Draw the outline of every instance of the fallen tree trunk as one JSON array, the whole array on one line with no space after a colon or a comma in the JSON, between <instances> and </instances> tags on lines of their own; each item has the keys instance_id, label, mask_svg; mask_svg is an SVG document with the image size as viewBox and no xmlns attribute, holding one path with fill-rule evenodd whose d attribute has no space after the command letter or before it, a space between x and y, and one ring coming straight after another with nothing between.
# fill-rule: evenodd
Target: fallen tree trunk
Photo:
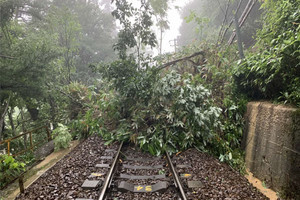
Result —
<instances>
[{"instance_id":1,"label":"fallen tree trunk","mask_svg":"<svg viewBox=\"0 0 300 200\"><path fill-rule=\"evenodd\" d=\"M198 52L197 52L189 56L178 59L164 64L158 67L157 70L160 70L172 65L173 65L179 62L188 60L194 57L201 55L205 56L205 52L204 51L200 51Z\"/></svg>"}]
</instances>

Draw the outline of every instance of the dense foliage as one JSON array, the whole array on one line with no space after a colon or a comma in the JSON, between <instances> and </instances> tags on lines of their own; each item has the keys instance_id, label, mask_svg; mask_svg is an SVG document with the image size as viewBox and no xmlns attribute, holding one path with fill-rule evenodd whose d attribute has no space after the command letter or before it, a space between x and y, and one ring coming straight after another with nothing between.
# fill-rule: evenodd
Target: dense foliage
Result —
<instances>
[{"instance_id":1,"label":"dense foliage","mask_svg":"<svg viewBox=\"0 0 300 200\"><path fill-rule=\"evenodd\" d=\"M180 151L191 147L195 147L202 151L209 152L219 157L221 161L228 161L233 167L242 167L241 153L239 149L243 127L243 119L242 115L245 109L245 101L234 97L231 87L231 70L230 66L235 57L229 60L221 57L235 54L235 49L219 52L214 51L209 44L202 44L205 46L206 60L201 55L194 58L192 62L181 62L173 66L171 70L167 68L163 69L158 68L150 58L143 58L140 66L135 59L129 56L124 60L119 60L112 63L99 65L98 70L103 78L103 84L107 85L95 94L95 88L85 89L78 87L74 94L82 93L81 102L89 104L72 124L73 132L82 133L82 137L88 133L99 132L108 143L116 140L129 141L135 143L145 150L155 155L159 155L165 151L172 152ZM200 50L204 47L200 45L198 47L192 46L174 55L181 57ZM161 62L171 58L168 56L160 58ZM199 62L197 67L191 63ZM221 62L222 67L218 66Z\"/></svg>"},{"instance_id":2,"label":"dense foliage","mask_svg":"<svg viewBox=\"0 0 300 200\"><path fill-rule=\"evenodd\" d=\"M70 133L69 132L68 127L64 125L59 123L57 128L53 130L54 139L55 149L56 151L60 149L64 149L68 148L72 139L72 137Z\"/></svg>"},{"instance_id":3,"label":"dense foliage","mask_svg":"<svg viewBox=\"0 0 300 200\"><path fill-rule=\"evenodd\" d=\"M111 47L114 40L114 20L110 13L110 2L99 2L94 0L90 1L55 1L0 0L1 13L0 24L0 67L1 71L0 76L0 140L14 136L21 132L51 123L54 128L60 123L67 123L73 118L72 114L67 113L62 109L68 109L70 104L74 103L67 90L67 85L76 80L92 85L97 79L89 66L93 63L114 60L115 54Z\"/></svg>"},{"instance_id":4,"label":"dense foliage","mask_svg":"<svg viewBox=\"0 0 300 200\"><path fill-rule=\"evenodd\" d=\"M246 57L236 69L234 75L239 90L248 95L248 97L256 99L270 99L300 106L300 39L299 35L300 31L300 18L299 1L295 0L286 0L282 1L267 1L262 5L265 10L263 21L264 23L263 29L259 31L257 35L258 41L256 45L257 50Z\"/></svg>"},{"instance_id":5,"label":"dense foliage","mask_svg":"<svg viewBox=\"0 0 300 200\"><path fill-rule=\"evenodd\" d=\"M25 167L25 164L21 162L16 161L12 156L5 155L1 155L0 158L0 188L2 188L6 184L14 179L16 175L25 170L24 165Z\"/></svg>"},{"instance_id":6,"label":"dense foliage","mask_svg":"<svg viewBox=\"0 0 300 200\"><path fill-rule=\"evenodd\" d=\"M89 64L113 60L117 56L113 51L112 47L116 33L115 21L111 15L110 1L100 2L96 0L85 1L77 0L0 0L0 141L10 138L45 125L54 129L60 124L68 125L81 111L84 106L79 103L80 96L71 92L76 85L73 81L78 81L88 84L94 84L97 80ZM67 147L71 139L76 138L79 134L70 135L67 131L68 126L63 129L59 126L60 130L55 133L56 148ZM29 135L20 137L10 142L10 153L14 154L30 147ZM36 147L44 144L48 141L46 132L34 131L32 135L32 142L35 146L34 151ZM30 166L34 161L33 153L29 152L31 156L23 155L16 158ZM7 152L7 143L0 145L1 154ZM5 168L3 173L9 173L11 169ZM11 174L10 178L15 177Z\"/></svg>"},{"instance_id":7,"label":"dense foliage","mask_svg":"<svg viewBox=\"0 0 300 200\"><path fill-rule=\"evenodd\" d=\"M119 91L114 97L118 99L120 112L118 127L112 133L104 134L107 139L128 139L140 145L141 148L157 155L166 150L173 152L187 148L197 144L203 148L210 143L213 137L213 130L218 127L218 117L220 113L220 109L214 106L211 100L210 92L201 85L198 81L194 81L191 74L180 74L174 71L157 73L156 69L134 70L130 72L130 68L134 68L134 63L130 62L123 62L122 65L112 66L117 68L114 72L118 72L117 76L124 76L113 79L115 80L113 86ZM128 74L124 74L120 68L126 70Z\"/></svg>"}]
</instances>

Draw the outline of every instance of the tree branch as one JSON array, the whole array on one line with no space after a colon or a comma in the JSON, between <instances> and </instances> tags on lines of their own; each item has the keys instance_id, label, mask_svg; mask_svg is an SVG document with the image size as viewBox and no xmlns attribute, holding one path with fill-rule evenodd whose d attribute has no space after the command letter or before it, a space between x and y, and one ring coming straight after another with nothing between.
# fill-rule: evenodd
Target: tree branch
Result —
<instances>
[{"instance_id":1,"label":"tree branch","mask_svg":"<svg viewBox=\"0 0 300 200\"><path fill-rule=\"evenodd\" d=\"M16 58L14 57L4 55L0 55L1 58L12 59Z\"/></svg>"},{"instance_id":2,"label":"tree branch","mask_svg":"<svg viewBox=\"0 0 300 200\"><path fill-rule=\"evenodd\" d=\"M70 100L82 106L83 107L89 107L89 106L84 104L70 95L65 92L59 88L54 85L52 85L54 88L56 90L68 97ZM50 87L52 86L48 83L45 84L49 87Z\"/></svg>"},{"instance_id":3,"label":"tree branch","mask_svg":"<svg viewBox=\"0 0 300 200\"><path fill-rule=\"evenodd\" d=\"M199 51L201 52L197 52L189 56L178 59L164 64L158 67L157 70L160 70L172 65L176 64L177 62L186 61L184 60L189 60L191 58L195 57L199 55L201 55L205 56L205 52L203 51Z\"/></svg>"},{"instance_id":4,"label":"tree branch","mask_svg":"<svg viewBox=\"0 0 300 200\"><path fill-rule=\"evenodd\" d=\"M223 33L220 39L220 44L222 44L224 40L224 38L227 32L233 23L234 19L235 18L232 18L228 26L228 28L227 26ZM238 13L239 10L242 2L244 0L240 0L240 1L236 9L236 13Z\"/></svg>"},{"instance_id":5,"label":"tree branch","mask_svg":"<svg viewBox=\"0 0 300 200\"><path fill-rule=\"evenodd\" d=\"M227 23L227 14L229 9L230 1L231 0L228 0L226 8L226 12L224 13L224 17L221 27L218 37L217 41L217 45L219 41L223 35L222 32L224 28L225 22Z\"/></svg>"}]
</instances>

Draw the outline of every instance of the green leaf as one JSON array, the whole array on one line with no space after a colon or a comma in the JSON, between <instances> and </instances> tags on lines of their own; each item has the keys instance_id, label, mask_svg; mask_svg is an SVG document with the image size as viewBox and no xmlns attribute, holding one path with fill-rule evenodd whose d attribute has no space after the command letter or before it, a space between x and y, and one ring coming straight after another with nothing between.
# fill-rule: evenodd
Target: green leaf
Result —
<instances>
[{"instance_id":1,"label":"green leaf","mask_svg":"<svg viewBox=\"0 0 300 200\"><path fill-rule=\"evenodd\" d=\"M229 156L229 160L232 160L232 153L231 152L227 155Z\"/></svg>"}]
</instances>

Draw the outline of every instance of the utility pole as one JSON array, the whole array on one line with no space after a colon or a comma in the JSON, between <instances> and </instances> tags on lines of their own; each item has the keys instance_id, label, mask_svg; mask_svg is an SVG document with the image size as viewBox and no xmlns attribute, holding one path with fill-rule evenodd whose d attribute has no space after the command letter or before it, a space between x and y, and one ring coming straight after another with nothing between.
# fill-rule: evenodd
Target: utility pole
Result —
<instances>
[{"instance_id":1,"label":"utility pole","mask_svg":"<svg viewBox=\"0 0 300 200\"><path fill-rule=\"evenodd\" d=\"M237 37L238 47L240 59L241 59L245 58L243 50L243 48L241 36L240 29L237 17L237 13L235 13L234 18L236 29L236 33Z\"/></svg>"},{"instance_id":2,"label":"utility pole","mask_svg":"<svg viewBox=\"0 0 300 200\"><path fill-rule=\"evenodd\" d=\"M176 54L177 50L177 39L173 39L175 40L171 40L169 41L170 45L170 46L174 46L175 52Z\"/></svg>"}]
</instances>

